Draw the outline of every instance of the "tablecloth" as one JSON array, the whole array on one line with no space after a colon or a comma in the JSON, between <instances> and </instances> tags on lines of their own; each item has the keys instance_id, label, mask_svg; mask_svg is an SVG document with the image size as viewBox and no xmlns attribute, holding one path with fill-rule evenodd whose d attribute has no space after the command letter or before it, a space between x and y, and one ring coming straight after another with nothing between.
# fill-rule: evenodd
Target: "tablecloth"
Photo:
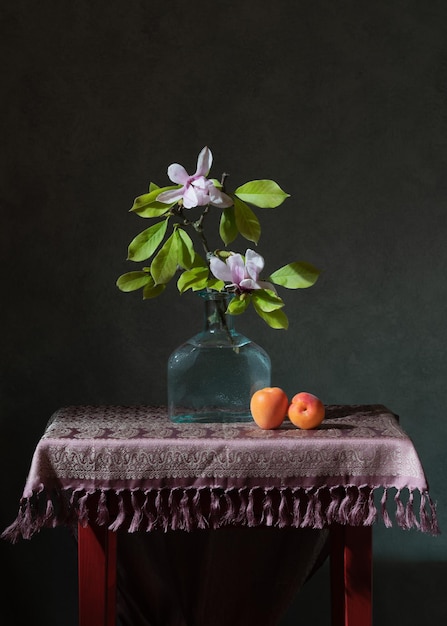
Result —
<instances>
[{"instance_id":1,"label":"tablecloth","mask_svg":"<svg viewBox=\"0 0 447 626\"><path fill-rule=\"evenodd\" d=\"M317 430L300 430L286 420L279 429L263 430L253 423L195 424L177 424L170 421L165 407L139 406L81 406L65 407L55 412L36 448L16 519L1 535L12 542L30 537L42 528L93 520L113 530L186 530L232 526L262 526L321 529L331 524L372 525L379 517L386 526L397 525L405 529L414 528L434 534L439 532L435 505L430 496L427 480L415 447L393 413L381 405L331 405L326 407L326 418Z\"/></svg>"}]
</instances>

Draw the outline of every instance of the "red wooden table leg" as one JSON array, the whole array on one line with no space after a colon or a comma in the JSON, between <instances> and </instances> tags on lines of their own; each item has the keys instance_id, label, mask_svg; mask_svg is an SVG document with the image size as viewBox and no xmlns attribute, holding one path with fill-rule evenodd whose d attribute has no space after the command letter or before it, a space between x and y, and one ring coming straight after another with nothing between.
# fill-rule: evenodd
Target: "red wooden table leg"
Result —
<instances>
[{"instance_id":1,"label":"red wooden table leg","mask_svg":"<svg viewBox=\"0 0 447 626\"><path fill-rule=\"evenodd\" d=\"M78 569L79 591L79 626L115 626L116 622L116 551L117 533L108 531L106 526L99 526L95 524L91 524L85 527L78 525Z\"/></svg>"},{"instance_id":2,"label":"red wooden table leg","mask_svg":"<svg viewBox=\"0 0 447 626\"><path fill-rule=\"evenodd\" d=\"M330 560L332 608L332 626L372 626L372 530L371 526L363 527L341 526L336 525L331 527L331 555Z\"/></svg>"}]
</instances>

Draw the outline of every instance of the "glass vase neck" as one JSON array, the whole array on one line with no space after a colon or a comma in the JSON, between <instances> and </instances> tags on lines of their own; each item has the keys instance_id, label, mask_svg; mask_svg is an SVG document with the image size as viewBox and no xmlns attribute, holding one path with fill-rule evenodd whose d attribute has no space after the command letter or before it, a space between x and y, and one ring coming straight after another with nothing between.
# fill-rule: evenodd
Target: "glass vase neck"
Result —
<instances>
[{"instance_id":1,"label":"glass vase neck","mask_svg":"<svg viewBox=\"0 0 447 626\"><path fill-rule=\"evenodd\" d=\"M234 295L225 292L207 291L203 291L198 294L204 299L205 305L205 316L204 320L205 330L212 332L223 332L230 333L234 332L234 325L233 316L226 314L227 307L233 296Z\"/></svg>"}]
</instances>

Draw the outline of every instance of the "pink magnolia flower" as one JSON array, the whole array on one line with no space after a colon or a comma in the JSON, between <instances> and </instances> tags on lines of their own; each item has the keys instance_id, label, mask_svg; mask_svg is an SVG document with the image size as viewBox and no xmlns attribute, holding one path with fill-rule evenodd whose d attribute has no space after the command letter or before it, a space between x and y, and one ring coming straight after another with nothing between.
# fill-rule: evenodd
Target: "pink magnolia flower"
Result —
<instances>
[{"instance_id":1,"label":"pink magnolia flower","mask_svg":"<svg viewBox=\"0 0 447 626\"><path fill-rule=\"evenodd\" d=\"M221 208L225 208L231 206L233 202L231 198L216 187L212 181L206 178L210 170L212 162L212 153L208 147L204 147L198 156L196 172L191 176L186 172L184 167L177 163L171 164L168 168L168 176L171 181L182 186L181 188L163 192L157 196L157 201L168 204L182 200L184 208L192 208L198 206L205 206L209 204Z\"/></svg>"},{"instance_id":2,"label":"pink magnolia flower","mask_svg":"<svg viewBox=\"0 0 447 626\"><path fill-rule=\"evenodd\" d=\"M274 286L269 282L259 280L259 275L264 267L264 260L262 256L250 249L246 250L245 259L240 253L232 253L227 258L225 262L216 256L211 257L210 262L210 267L211 271L215 277L229 284L228 287L233 287L240 292L245 292L260 289L270 289L276 293Z\"/></svg>"}]
</instances>

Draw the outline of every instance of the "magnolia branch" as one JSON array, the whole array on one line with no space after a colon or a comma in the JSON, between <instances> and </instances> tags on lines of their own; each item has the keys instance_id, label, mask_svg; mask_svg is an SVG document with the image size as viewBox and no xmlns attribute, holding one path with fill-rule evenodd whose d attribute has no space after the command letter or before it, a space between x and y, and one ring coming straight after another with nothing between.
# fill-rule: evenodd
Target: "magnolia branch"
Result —
<instances>
[{"instance_id":1,"label":"magnolia branch","mask_svg":"<svg viewBox=\"0 0 447 626\"><path fill-rule=\"evenodd\" d=\"M209 205L205 206L203 212L197 220L193 221L186 218L183 212L183 207L176 205L175 212L182 220L183 225L188 226L192 226L199 236L203 247L208 259L208 257L211 253L207 240L205 236L203 224L205 218L209 211Z\"/></svg>"}]
</instances>

